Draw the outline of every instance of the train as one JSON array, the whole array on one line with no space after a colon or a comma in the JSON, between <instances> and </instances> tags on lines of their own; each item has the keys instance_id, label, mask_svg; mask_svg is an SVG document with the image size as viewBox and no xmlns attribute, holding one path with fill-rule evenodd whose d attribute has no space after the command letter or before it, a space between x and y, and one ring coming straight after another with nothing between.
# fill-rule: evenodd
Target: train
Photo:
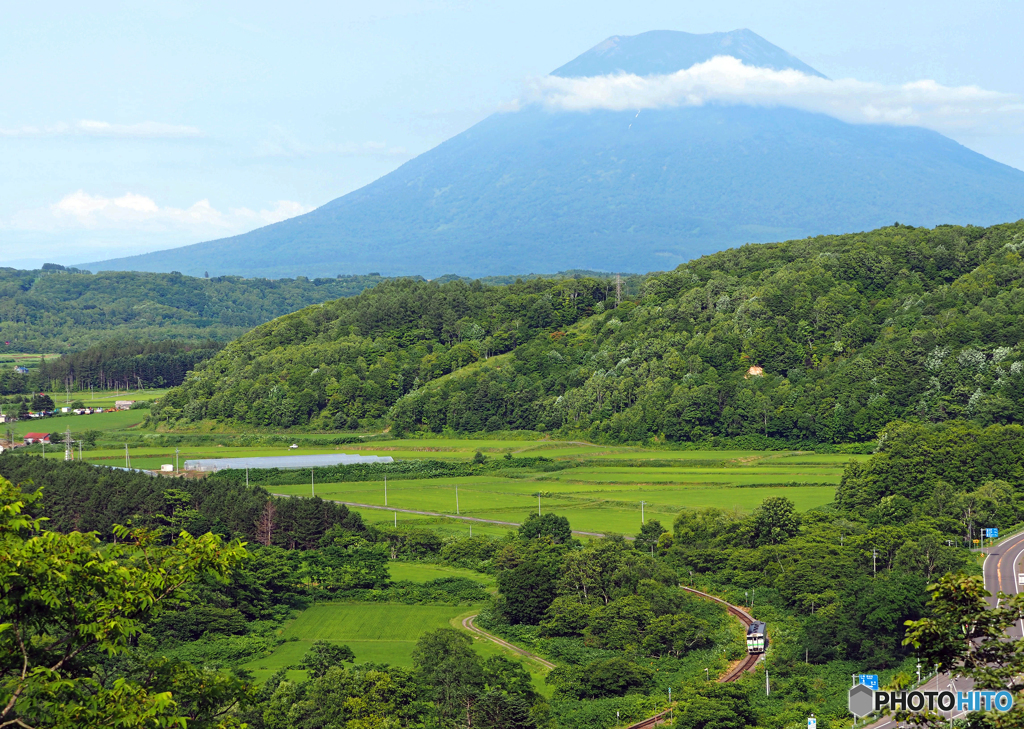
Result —
<instances>
[{"instance_id":1,"label":"train","mask_svg":"<svg viewBox=\"0 0 1024 729\"><path fill-rule=\"evenodd\" d=\"M765 623L760 621L755 621L748 625L746 638L747 644L747 650L749 654L763 654L767 649L769 642Z\"/></svg>"}]
</instances>

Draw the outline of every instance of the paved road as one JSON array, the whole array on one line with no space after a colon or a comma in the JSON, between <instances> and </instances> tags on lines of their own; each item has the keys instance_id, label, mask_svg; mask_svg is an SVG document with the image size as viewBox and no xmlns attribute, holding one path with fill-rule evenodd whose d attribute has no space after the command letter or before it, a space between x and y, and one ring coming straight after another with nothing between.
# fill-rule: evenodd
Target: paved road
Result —
<instances>
[{"instance_id":1,"label":"paved road","mask_svg":"<svg viewBox=\"0 0 1024 729\"><path fill-rule=\"evenodd\" d=\"M1022 587L1019 583L1018 575L1024 573L1021 567L1022 556L1024 556L1024 533L1012 537L1000 544L989 549L983 568L986 589L994 595L988 599L994 607L997 601L994 593L1001 591L1009 595L1014 595L1020 592ZM1010 638L1020 639L1024 633L1023 626L1019 623L1008 631Z\"/></svg>"},{"instance_id":2,"label":"paved road","mask_svg":"<svg viewBox=\"0 0 1024 729\"><path fill-rule=\"evenodd\" d=\"M1020 592L1022 586L1018 584L1018 574L1024 573L1024 568L1020 567L1024 553L1024 533L1012 536L996 546L987 549L987 554L983 567L983 574L986 588L992 595L989 599L990 604L995 608L997 599L995 593L1001 591L1012 596ZM973 680L964 678L953 679L946 673L929 680L925 686L925 690L944 690L965 691L973 688ZM901 724L888 717L867 727L870 729L893 729ZM1024 633L1024 626L1017 624L1006 632L1010 639L1019 639ZM955 712L952 718L959 718L968 712Z\"/></svg>"}]
</instances>

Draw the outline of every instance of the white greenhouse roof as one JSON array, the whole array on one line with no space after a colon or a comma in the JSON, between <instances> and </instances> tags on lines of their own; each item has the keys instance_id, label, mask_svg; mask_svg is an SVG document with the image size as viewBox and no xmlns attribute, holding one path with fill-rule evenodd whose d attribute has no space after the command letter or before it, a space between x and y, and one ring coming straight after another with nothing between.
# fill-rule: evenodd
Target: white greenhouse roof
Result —
<instances>
[{"instance_id":1,"label":"white greenhouse roof","mask_svg":"<svg viewBox=\"0 0 1024 729\"><path fill-rule=\"evenodd\" d=\"M344 465L383 463L391 463L395 460L389 456L365 456L339 453L334 454L279 456L200 459L185 461L185 470L212 471L227 469L254 469L275 468L286 469L309 468Z\"/></svg>"}]
</instances>

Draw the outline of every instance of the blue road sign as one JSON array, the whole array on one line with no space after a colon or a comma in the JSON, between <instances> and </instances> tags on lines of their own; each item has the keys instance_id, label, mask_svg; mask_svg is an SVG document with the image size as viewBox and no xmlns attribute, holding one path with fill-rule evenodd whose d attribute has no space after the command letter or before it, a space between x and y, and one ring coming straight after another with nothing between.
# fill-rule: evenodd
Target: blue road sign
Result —
<instances>
[{"instance_id":1,"label":"blue road sign","mask_svg":"<svg viewBox=\"0 0 1024 729\"><path fill-rule=\"evenodd\" d=\"M867 686L873 690L877 691L879 687L879 680L877 675L867 674L859 674L859 683Z\"/></svg>"},{"instance_id":2,"label":"blue road sign","mask_svg":"<svg viewBox=\"0 0 1024 729\"><path fill-rule=\"evenodd\" d=\"M809 717L808 720L808 729L816 729L817 724L816 722L816 718L814 717Z\"/></svg>"},{"instance_id":3,"label":"blue road sign","mask_svg":"<svg viewBox=\"0 0 1024 729\"><path fill-rule=\"evenodd\" d=\"M983 531L984 536L988 538L998 538L998 528L984 528Z\"/></svg>"}]
</instances>

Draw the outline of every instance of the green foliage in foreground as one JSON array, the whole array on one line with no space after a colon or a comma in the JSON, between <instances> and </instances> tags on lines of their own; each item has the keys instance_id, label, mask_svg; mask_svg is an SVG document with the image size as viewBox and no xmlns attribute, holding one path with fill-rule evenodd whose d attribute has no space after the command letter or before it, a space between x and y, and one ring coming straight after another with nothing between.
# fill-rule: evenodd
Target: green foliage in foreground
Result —
<instances>
[{"instance_id":1,"label":"green foliage in foreground","mask_svg":"<svg viewBox=\"0 0 1024 729\"><path fill-rule=\"evenodd\" d=\"M353 299L304 310L257 329L199 368L192 380L169 394L155 418L183 425L205 419L326 429L346 427L351 418L388 421L396 431L557 430L605 440L635 442L657 437L680 442L739 436L808 443L868 441L889 421L902 418L942 421L964 417L980 424L1024 422L1024 264L1024 221L987 228L941 226L932 230L899 225L865 233L747 246L707 256L645 280L640 296L615 308L603 281L529 282L488 290L478 284L391 282Z\"/></svg>"},{"instance_id":2,"label":"green foliage in foreground","mask_svg":"<svg viewBox=\"0 0 1024 729\"><path fill-rule=\"evenodd\" d=\"M211 533L197 539L185 534L163 547L147 532L118 528L119 544L102 547L96 535L76 532L66 535L44 529L42 520L28 516L39 497L24 496L7 481L0 478L0 607L0 723L27 726L65 726L184 727L186 716L195 727L239 726L233 719L222 719L222 713L247 698L244 684L234 678L186 665L153 658L140 679L120 671L104 672L96 669L110 658L127 654L133 642L143 633L146 624L191 584L210 578L225 581L246 555L240 543L225 544Z\"/></svg>"},{"instance_id":3,"label":"green foliage in foreground","mask_svg":"<svg viewBox=\"0 0 1024 729\"><path fill-rule=\"evenodd\" d=\"M114 337L131 337L151 341L170 339L228 341L257 325L312 304L357 294L383 280L377 275L311 279L305 278L273 280L227 276L205 279L173 273L105 272L95 274L50 264L43 270L18 270L0 267L0 351L29 352L64 352L82 350Z\"/></svg>"}]
</instances>

